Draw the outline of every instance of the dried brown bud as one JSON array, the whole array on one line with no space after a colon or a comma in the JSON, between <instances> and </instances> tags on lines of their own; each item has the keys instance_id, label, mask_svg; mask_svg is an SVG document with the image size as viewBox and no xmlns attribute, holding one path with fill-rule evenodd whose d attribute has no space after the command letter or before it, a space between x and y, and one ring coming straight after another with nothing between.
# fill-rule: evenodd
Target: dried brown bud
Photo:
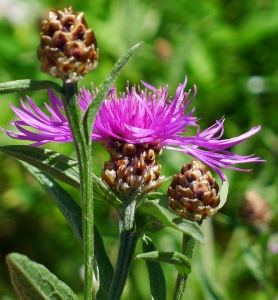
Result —
<instances>
[{"instance_id":1,"label":"dried brown bud","mask_svg":"<svg viewBox=\"0 0 278 300\"><path fill-rule=\"evenodd\" d=\"M96 68L98 64L99 51L94 33L88 26L84 18L84 13L75 14L75 13L71 7L63 9L65 11L50 11L48 20L42 20L42 31L40 34L41 43L38 48L37 55L41 62L41 71L45 72L53 77L57 77L68 82L75 82L83 78L83 76Z\"/></svg>"},{"instance_id":2,"label":"dried brown bud","mask_svg":"<svg viewBox=\"0 0 278 300\"><path fill-rule=\"evenodd\" d=\"M217 212L220 201L220 197L218 193L219 188L215 180L205 166L200 161L192 161L192 162L183 166L180 174L175 175L171 184L168 188L168 200L170 209L177 213L180 217L194 221L200 221L203 219L211 217Z\"/></svg>"},{"instance_id":3,"label":"dried brown bud","mask_svg":"<svg viewBox=\"0 0 278 300\"><path fill-rule=\"evenodd\" d=\"M245 199L242 205L240 215L243 221L248 224L255 227L261 227L261 226L269 224L273 217L273 212L270 208L266 201L258 194L255 192L251 191L247 191L245 194Z\"/></svg>"},{"instance_id":4,"label":"dried brown bud","mask_svg":"<svg viewBox=\"0 0 278 300\"><path fill-rule=\"evenodd\" d=\"M155 162L155 155L161 153L161 148L157 146L153 147L148 145L134 145L132 144L115 142L114 146L106 147L106 148L110 154L111 158L109 162L105 162L101 177L104 183L116 193L129 195L137 191L145 195L151 191L157 190L164 181L164 176L160 176L160 171L161 167Z\"/></svg>"}]
</instances>

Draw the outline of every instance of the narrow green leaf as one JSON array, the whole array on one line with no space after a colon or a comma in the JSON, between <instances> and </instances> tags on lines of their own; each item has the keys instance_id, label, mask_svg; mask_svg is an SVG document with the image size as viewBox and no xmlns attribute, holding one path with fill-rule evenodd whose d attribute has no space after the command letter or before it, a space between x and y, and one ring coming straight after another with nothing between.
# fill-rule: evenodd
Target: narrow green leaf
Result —
<instances>
[{"instance_id":1,"label":"narrow green leaf","mask_svg":"<svg viewBox=\"0 0 278 300\"><path fill-rule=\"evenodd\" d=\"M250 245L245 245L245 248L243 252L243 257L246 264L248 268L256 280L263 285L267 285L268 281L266 276L264 267L263 266L264 264L262 260L262 253L254 251L255 250L259 250L259 246L255 247L250 247Z\"/></svg>"},{"instance_id":2,"label":"narrow green leaf","mask_svg":"<svg viewBox=\"0 0 278 300\"><path fill-rule=\"evenodd\" d=\"M27 79L23 79L25 80L18 80L4 83L0 83L0 94L12 93L23 92L34 91L39 90L50 89L54 90L59 93L62 93L62 87L56 83L51 81L42 81Z\"/></svg>"},{"instance_id":3,"label":"narrow green leaf","mask_svg":"<svg viewBox=\"0 0 278 300\"><path fill-rule=\"evenodd\" d=\"M75 236L82 247L83 247L82 230L82 213L81 208L74 200L69 193L51 178L36 168L24 162L21 162L27 170L41 185L49 196L52 198L68 222L72 229ZM112 280L113 274L113 268L109 258L105 250L102 238L97 228L94 225L94 237L95 245L94 249L95 257L96 262L98 271L99 286L97 294L97 299L106 299L108 294L109 288Z\"/></svg>"},{"instance_id":4,"label":"narrow green leaf","mask_svg":"<svg viewBox=\"0 0 278 300\"><path fill-rule=\"evenodd\" d=\"M191 263L189 259L184 255L182 253L176 252L165 252L154 251L150 252L137 255L136 258L150 261L155 262L162 262L175 265L176 269L185 276L187 276L191 271Z\"/></svg>"},{"instance_id":5,"label":"narrow green leaf","mask_svg":"<svg viewBox=\"0 0 278 300\"><path fill-rule=\"evenodd\" d=\"M220 190L220 202L219 207L218 209L222 208L227 200L228 192L229 184L227 180L223 182L221 187Z\"/></svg>"},{"instance_id":6,"label":"narrow green leaf","mask_svg":"<svg viewBox=\"0 0 278 300\"><path fill-rule=\"evenodd\" d=\"M107 254L103 243L102 237L96 227L94 225L94 238L95 248L94 246L96 265L97 265L99 282L98 285L98 289L96 295L96 300L103 300L107 299L112 280L114 272L113 267Z\"/></svg>"},{"instance_id":7,"label":"narrow green leaf","mask_svg":"<svg viewBox=\"0 0 278 300\"><path fill-rule=\"evenodd\" d=\"M48 175L62 182L64 182L78 189L79 189L79 179L78 162L75 160L54 151L46 149L23 145L11 145L9 146L4 146L0 147L0 151L10 155L20 160L28 163L34 166ZM100 200L105 201L117 208L121 206L122 203L111 190L107 189L103 183L98 177L93 174L93 180L94 184L93 189L94 196Z\"/></svg>"},{"instance_id":8,"label":"narrow green leaf","mask_svg":"<svg viewBox=\"0 0 278 300\"><path fill-rule=\"evenodd\" d=\"M62 182L64 182L74 187L79 189L79 177L78 162L75 160L54 151L46 149L35 147L23 145L11 145L0 147L0 151L10 155L18 159L28 163L36 167L50 176Z\"/></svg>"},{"instance_id":9,"label":"narrow green leaf","mask_svg":"<svg viewBox=\"0 0 278 300\"><path fill-rule=\"evenodd\" d=\"M31 165L24 162L20 162L26 169L40 184L46 192L53 200L68 222L72 229L74 234L81 246L83 245L82 236L82 213L81 208L74 200L68 192L64 189L50 177Z\"/></svg>"},{"instance_id":10,"label":"narrow green leaf","mask_svg":"<svg viewBox=\"0 0 278 300\"><path fill-rule=\"evenodd\" d=\"M219 283L219 281L215 275L211 270L207 270L207 266L204 266L202 262L198 261L200 262L196 262L197 267L196 271L198 272L198 279L199 283L202 287L202 291L204 299L217 300L228 300L231 298L229 297L228 297L224 286L223 288L223 284Z\"/></svg>"},{"instance_id":11,"label":"narrow green leaf","mask_svg":"<svg viewBox=\"0 0 278 300\"><path fill-rule=\"evenodd\" d=\"M178 230L185 234L186 234L203 243L205 242L205 237L202 228L195 222L194 222L180 218L176 218L176 215L172 214L169 210L163 207L152 201L153 202L146 202L138 206L136 213L136 223L137 227L141 229L142 231L146 230L150 232L154 232L160 230L165 227L170 227L174 229Z\"/></svg>"},{"instance_id":12,"label":"narrow green leaf","mask_svg":"<svg viewBox=\"0 0 278 300\"><path fill-rule=\"evenodd\" d=\"M149 278L151 294L153 300L166 300L166 282L163 270L160 263L146 260L146 264L148 269ZM151 239L145 235L144 235L142 239L142 244L143 252L146 253L154 251L156 251L156 249Z\"/></svg>"},{"instance_id":13,"label":"narrow green leaf","mask_svg":"<svg viewBox=\"0 0 278 300\"><path fill-rule=\"evenodd\" d=\"M172 222L178 226L180 231L181 231L187 235L188 235L201 242L201 243L205 243L206 239L205 235L202 228L197 222L191 221L181 218L175 218L171 220L173 221Z\"/></svg>"},{"instance_id":14,"label":"narrow green leaf","mask_svg":"<svg viewBox=\"0 0 278 300\"><path fill-rule=\"evenodd\" d=\"M9 268L12 283L15 289L17 294L21 300L74 300L78 300L78 298L69 287L42 265L31 261L26 256L16 253L12 253L5 258Z\"/></svg>"},{"instance_id":15,"label":"narrow green leaf","mask_svg":"<svg viewBox=\"0 0 278 300\"><path fill-rule=\"evenodd\" d=\"M165 195L168 201L168 199L167 195L166 195L161 192L155 191L156 192L151 192L147 194L146 198L149 200L154 201L160 201L161 196L162 197L165 197Z\"/></svg>"},{"instance_id":16,"label":"narrow green leaf","mask_svg":"<svg viewBox=\"0 0 278 300\"><path fill-rule=\"evenodd\" d=\"M142 43L138 43L127 51L127 52L114 66L107 76L97 94L94 100L90 105L87 110L84 116L83 122L85 130L85 133L87 137L91 137L93 128L93 124L97 114L100 108L102 103L106 97L108 93L112 87L116 79L120 72L135 53L141 44Z\"/></svg>"}]
</instances>

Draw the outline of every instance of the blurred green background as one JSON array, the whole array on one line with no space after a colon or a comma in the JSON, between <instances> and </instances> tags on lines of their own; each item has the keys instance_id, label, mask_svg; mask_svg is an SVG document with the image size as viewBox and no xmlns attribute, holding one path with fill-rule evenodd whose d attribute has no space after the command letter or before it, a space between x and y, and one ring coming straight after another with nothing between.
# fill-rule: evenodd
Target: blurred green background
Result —
<instances>
[{"instance_id":1,"label":"blurred green background","mask_svg":"<svg viewBox=\"0 0 278 300\"><path fill-rule=\"evenodd\" d=\"M87 22L95 31L100 51L99 67L80 83L90 89L92 81L96 87L101 83L115 62L135 43L145 41L116 81L119 91L125 91L126 81L138 85L142 79L157 87L169 85L170 96L174 94L177 87L188 75L188 89L196 83L198 92L193 104L196 108L195 115L200 118L201 130L206 128L225 115L225 138L230 138L241 134L256 125L262 125L262 130L255 136L232 150L244 156L253 153L267 160L267 164L256 164L245 167L255 169L250 173L226 172L230 185L229 198L224 208L211 220L204 221L203 227L208 236L207 244L197 246L193 270L188 283L185 299L195 300L208 299L250 299L255 300L278 299L278 255L268 250L271 242L278 243L277 191L278 187L277 164L278 100L278 0L240 0L228 1L220 0L196 1L182 0L177 1L117 0L72 1L50 0L39 1L0 0L0 82L29 78L44 80L50 80L49 76L39 71L39 62L36 56L36 50L39 43L40 21L50 8L59 9L72 5L75 11L84 11ZM10 283L5 255L11 252L18 252L27 255L30 259L43 264L82 297L82 252L69 227L52 201L16 160L0 152L0 300L18 299ZM96 202L96 223L103 235L107 250L114 263L116 258L118 233L116 212L104 203ZM135 261L122 299L150 299L146 267L143 261ZM158 233L150 235L159 250L167 251L181 250L181 234L165 229ZM26 95L11 94L0 96L0 126L10 130L14 128L8 123L15 118L8 103L19 106L20 96L24 99ZM169 176L178 172L183 164L192 159L184 155L165 151L160 159L163 174ZM94 172L99 175L103 162L108 156L102 148L95 144L93 154L95 164ZM166 274L168 294L167 299L171 299L176 273L174 266L163 265ZM73 144L50 144L46 147L74 157ZM47 92L42 91L28 94L41 108L47 99ZM9 138L0 132L1 145L23 144ZM77 190L66 187L78 202L80 197ZM136 252L141 252L141 241ZM167 190L167 183L161 189Z\"/></svg>"}]
</instances>

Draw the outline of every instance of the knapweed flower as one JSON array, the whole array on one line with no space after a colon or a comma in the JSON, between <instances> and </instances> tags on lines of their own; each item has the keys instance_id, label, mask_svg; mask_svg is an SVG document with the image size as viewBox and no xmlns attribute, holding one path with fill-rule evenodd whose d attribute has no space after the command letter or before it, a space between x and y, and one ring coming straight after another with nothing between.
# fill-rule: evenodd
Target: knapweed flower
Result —
<instances>
[{"instance_id":1,"label":"knapweed flower","mask_svg":"<svg viewBox=\"0 0 278 300\"><path fill-rule=\"evenodd\" d=\"M186 219L199 222L216 214L219 208L220 200L219 187L215 180L205 166L199 161L192 161L192 162L184 165L181 169L180 173L175 175L167 191L169 207L171 211Z\"/></svg>"},{"instance_id":2,"label":"knapweed flower","mask_svg":"<svg viewBox=\"0 0 278 300\"><path fill-rule=\"evenodd\" d=\"M143 147L156 147L182 152L199 160L217 172L222 180L227 180L220 168L226 168L243 171L251 171L233 166L237 164L264 161L252 155L246 156L237 155L227 150L249 138L260 130L260 126L254 127L240 136L229 139L221 139L224 132L224 117L203 132L197 123L198 119L192 116L195 108L187 111L188 107L195 97L196 91L195 87L193 98L189 99L190 91L185 93L186 80L177 87L175 98L171 99L168 95L168 87L156 88L143 82L145 89L133 87L117 97L116 88L112 89L100 108L93 129L92 140L101 142L106 148L117 149L119 144L145 145ZM27 97L28 105L21 101L21 108L11 107L20 120L11 122L21 132L17 133L2 129L11 137L16 139L33 141L35 147L52 141L59 142L72 142L72 136L68 122L63 113L63 104L51 90L49 92L51 107L45 104L50 115L47 115L40 110L31 99ZM95 93L82 88L79 96L80 106L84 112L95 97ZM190 127L195 128L195 133L190 133Z\"/></svg>"},{"instance_id":3,"label":"knapweed flower","mask_svg":"<svg viewBox=\"0 0 278 300\"><path fill-rule=\"evenodd\" d=\"M113 145L107 145L106 148L110 154L110 160L105 162L102 171L101 178L108 188L121 195L121 199L129 201L131 195L145 195L152 191L156 191L161 185L164 182L165 176L160 176L161 166L156 163L156 153L158 156L161 152L161 148L157 145L141 144L134 145L134 144L114 142L116 143Z\"/></svg>"},{"instance_id":4,"label":"knapweed flower","mask_svg":"<svg viewBox=\"0 0 278 300\"><path fill-rule=\"evenodd\" d=\"M97 42L93 30L89 28L84 18L84 13L75 13L72 7L63 9L63 11L57 10L50 10L48 19L42 21L42 31L40 34L40 38L41 42L37 52L38 57L41 63L41 70L55 78L59 78L67 82L75 82L83 78L83 76L96 68L98 63L99 50L97 46Z\"/></svg>"}]
</instances>

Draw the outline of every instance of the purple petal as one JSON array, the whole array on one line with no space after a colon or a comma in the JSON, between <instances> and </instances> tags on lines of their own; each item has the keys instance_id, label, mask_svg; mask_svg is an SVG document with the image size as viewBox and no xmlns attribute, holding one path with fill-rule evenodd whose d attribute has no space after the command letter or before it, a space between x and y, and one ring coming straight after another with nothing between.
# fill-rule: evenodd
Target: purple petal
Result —
<instances>
[{"instance_id":1,"label":"purple petal","mask_svg":"<svg viewBox=\"0 0 278 300\"><path fill-rule=\"evenodd\" d=\"M127 88L126 93L121 93L117 96L116 88L112 88L103 103L97 115L94 125L92 136L93 141L105 141L113 144L115 140L136 144L146 143L155 145L159 144L166 149L182 152L198 159L217 172L222 180L226 180L224 174L219 168L226 168L243 171L251 171L234 167L234 164L265 162L258 157L237 155L227 150L251 137L260 130L260 125L239 136L228 139L221 139L224 133L224 117L208 128L201 132L198 123L199 119L193 116L194 108L187 112L188 108L196 96L196 89L195 85L193 97L189 99L190 91L184 92L186 85L187 77L184 82L178 86L173 101L168 96L168 86L157 89L146 82L142 82L146 89L142 90L138 87ZM65 116L62 103L53 92L49 90L50 106L46 104L47 115L27 96L27 105L22 100L20 109L10 105L19 119L10 123L17 127L19 134L0 128L13 138L34 141L36 146L47 143L51 141L62 142L72 141L72 137L68 122ZM79 101L80 107L83 112L87 111L88 106L94 99L96 95L94 91L90 92L84 88L80 89ZM196 133L188 134L196 127Z\"/></svg>"}]
</instances>

